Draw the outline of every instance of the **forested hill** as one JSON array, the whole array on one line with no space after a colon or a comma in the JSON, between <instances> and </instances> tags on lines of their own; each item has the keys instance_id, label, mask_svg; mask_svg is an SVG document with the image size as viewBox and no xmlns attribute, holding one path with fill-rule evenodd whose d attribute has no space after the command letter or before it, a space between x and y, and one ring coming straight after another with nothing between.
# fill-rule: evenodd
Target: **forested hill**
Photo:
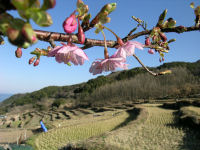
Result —
<instances>
[{"instance_id":1,"label":"forested hill","mask_svg":"<svg viewBox=\"0 0 200 150\"><path fill-rule=\"evenodd\" d=\"M78 84L70 86L52 86L46 87L42 89L31 93L21 94L14 95L7 99L1 103L0 109L6 110L15 106L27 104L31 104L35 107L43 107L42 105L46 101L51 102L50 104L60 105L60 103L64 103L66 100L75 101L82 100L93 101L93 103L102 99L106 100L115 98L120 100L124 99L131 100L133 99L148 98L177 97L185 96L193 94L198 94L198 90L200 83L200 60L194 63L182 62L177 62L165 63L158 67L149 69L158 72L168 69L172 69L173 73L169 75L154 77L148 74L144 69L140 67L128 70L118 72L114 72L107 76L100 76L85 83Z\"/></svg>"}]
</instances>

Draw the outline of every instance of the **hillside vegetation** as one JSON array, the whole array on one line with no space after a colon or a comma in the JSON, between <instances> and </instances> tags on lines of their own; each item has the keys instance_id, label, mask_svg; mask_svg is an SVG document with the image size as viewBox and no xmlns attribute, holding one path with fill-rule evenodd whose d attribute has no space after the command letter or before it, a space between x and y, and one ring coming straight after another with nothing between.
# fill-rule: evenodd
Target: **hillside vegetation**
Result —
<instances>
[{"instance_id":1,"label":"hillside vegetation","mask_svg":"<svg viewBox=\"0 0 200 150\"><path fill-rule=\"evenodd\" d=\"M114 102L131 101L155 99L172 98L179 98L198 95L200 90L200 61L198 61L193 63L179 62L166 63L156 68L150 68L153 70L159 72L168 69L172 69L173 73L169 75L160 76L156 77L151 76L142 68L136 68L129 70L118 72L114 72L107 76L100 76L95 79L92 79L85 83L78 84L70 86L50 86L34 92L30 93L13 95L8 99L2 102L0 108L0 113L8 112L17 106L21 106L28 105L34 109L43 110L51 109L54 107L58 107L61 105L66 103L71 104L72 107L76 107L86 105L90 106L93 105L103 105Z\"/></svg>"}]
</instances>

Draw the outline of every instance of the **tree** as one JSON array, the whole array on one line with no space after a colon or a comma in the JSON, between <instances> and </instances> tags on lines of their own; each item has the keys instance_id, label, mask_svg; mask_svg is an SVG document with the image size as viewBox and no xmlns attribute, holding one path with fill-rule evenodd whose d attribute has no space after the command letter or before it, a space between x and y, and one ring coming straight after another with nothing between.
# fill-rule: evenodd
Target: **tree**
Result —
<instances>
[{"instance_id":1,"label":"tree","mask_svg":"<svg viewBox=\"0 0 200 150\"><path fill-rule=\"evenodd\" d=\"M126 57L131 55L151 74L155 76L172 72L168 70L158 73L153 72L148 69L134 53L134 48L149 48L149 53L153 54L157 51L160 55L160 61L164 61L164 54L169 52L169 43L176 41L173 39L167 40L165 33L173 33L171 32L179 33L197 31L200 29L200 6L195 7L193 2L190 6L194 9L195 17L195 26L186 27L182 26L176 26L176 21L172 18L166 19L167 10L164 10L159 17L156 25L151 29L147 29L147 25L146 22L133 16L132 17L137 23L136 27L130 30L129 34L125 37L121 38L113 31L105 26L106 23L110 22L109 14L114 11L116 7L116 3L106 4L95 17L91 20L91 14L89 14L89 7L81 0L77 0L77 8L63 23L63 27L66 34L32 29L30 22L31 18L36 24L43 27L52 25L51 16L45 11L52 8L56 5L56 0L45 0L41 6L39 0L0 0L0 33L1 37L0 42L4 43L3 37L7 36L10 42L18 47L16 51L16 56L21 58L22 52L22 48L27 48L31 45L36 43L39 40L50 43L51 47L44 49L36 48L31 54L36 55L28 61L31 65L34 61L34 66L38 65L42 56L56 57L56 61L65 63L68 65L74 64L75 65L82 65L88 58L83 50L85 50L95 46L100 46L104 47L104 59L98 60L92 63L90 70L91 73L96 74L102 73L104 71L113 71L118 67L124 69L128 68L124 61L126 61ZM95 33L103 32L104 40L92 39L85 37L85 32L86 32L93 28L96 28ZM103 31L108 30L116 37L116 41L106 40L106 36ZM15 18L8 13L7 10L17 10L21 18ZM130 41L141 36L145 36L145 44L142 44L136 41ZM109 56L107 49L108 47L113 48L117 48L116 54ZM56 46L54 41L69 42L61 46ZM138 27L142 27L144 31L135 33ZM84 46L80 48L74 44L81 44ZM78 32L76 35L72 33L78 28Z\"/></svg>"}]
</instances>

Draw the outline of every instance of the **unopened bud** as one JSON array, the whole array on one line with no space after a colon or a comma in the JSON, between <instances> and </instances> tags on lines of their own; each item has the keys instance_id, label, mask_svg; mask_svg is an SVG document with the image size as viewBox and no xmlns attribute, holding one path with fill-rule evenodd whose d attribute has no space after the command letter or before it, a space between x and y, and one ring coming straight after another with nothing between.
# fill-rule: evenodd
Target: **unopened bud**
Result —
<instances>
[{"instance_id":1,"label":"unopened bud","mask_svg":"<svg viewBox=\"0 0 200 150\"><path fill-rule=\"evenodd\" d=\"M176 24L176 21L172 18L170 18L166 21L168 21L166 26L168 27L166 28L174 28Z\"/></svg>"},{"instance_id":2,"label":"unopened bud","mask_svg":"<svg viewBox=\"0 0 200 150\"><path fill-rule=\"evenodd\" d=\"M146 37L145 44L147 46L148 46L152 43L150 43L150 38L148 37Z\"/></svg>"},{"instance_id":3,"label":"unopened bud","mask_svg":"<svg viewBox=\"0 0 200 150\"><path fill-rule=\"evenodd\" d=\"M197 6L194 11L194 12L196 16L199 15L200 15L200 6Z\"/></svg>"},{"instance_id":4,"label":"unopened bud","mask_svg":"<svg viewBox=\"0 0 200 150\"><path fill-rule=\"evenodd\" d=\"M78 18L78 39L81 44L83 44L85 41L85 35L81 25L80 26L80 21Z\"/></svg>"},{"instance_id":5,"label":"unopened bud","mask_svg":"<svg viewBox=\"0 0 200 150\"><path fill-rule=\"evenodd\" d=\"M159 32L159 34L163 42L166 42L167 41L167 37L166 36L163 32Z\"/></svg>"},{"instance_id":6,"label":"unopened bud","mask_svg":"<svg viewBox=\"0 0 200 150\"><path fill-rule=\"evenodd\" d=\"M77 27L77 23L76 18L75 11L70 15L71 16L67 18L63 23L63 27L65 32L67 33L71 33L75 31Z\"/></svg>"},{"instance_id":7,"label":"unopened bud","mask_svg":"<svg viewBox=\"0 0 200 150\"><path fill-rule=\"evenodd\" d=\"M175 42L177 40L175 39L170 39L168 42L168 43Z\"/></svg>"},{"instance_id":8,"label":"unopened bud","mask_svg":"<svg viewBox=\"0 0 200 150\"><path fill-rule=\"evenodd\" d=\"M167 9L165 9L160 16L158 21L157 26L162 26L163 23L167 13Z\"/></svg>"},{"instance_id":9,"label":"unopened bud","mask_svg":"<svg viewBox=\"0 0 200 150\"><path fill-rule=\"evenodd\" d=\"M39 65L40 59L38 57L37 60L34 62L34 66L38 66Z\"/></svg>"},{"instance_id":10,"label":"unopened bud","mask_svg":"<svg viewBox=\"0 0 200 150\"><path fill-rule=\"evenodd\" d=\"M155 51L153 49L149 49L148 52L150 54L155 54Z\"/></svg>"},{"instance_id":11,"label":"unopened bud","mask_svg":"<svg viewBox=\"0 0 200 150\"><path fill-rule=\"evenodd\" d=\"M104 12L108 12L108 14L109 14L116 9L117 4L115 3L109 3L111 4L106 4L101 10L100 12L103 13Z\"/></svg>"},{"instance_id":12,"label":"unopened bud","mask_svg":"<svg viewBox=\"0 0 200 150\"><path fill-rule=\"evenodd\" d=\"M17 58L21 58L22 54L22 49L18 47L16 51L15 50L15 55Z\"/></svg>"},{"instance_id":13,"label":"unopened bud","mask_svg":"<svg viewBox=\"0 0 200 150\"><path fill-rule=\"evenodd\" d=\"M36 58L37 57L33 57L29 59L29 64L32 64Z\"/></svg>"}]
</instances>

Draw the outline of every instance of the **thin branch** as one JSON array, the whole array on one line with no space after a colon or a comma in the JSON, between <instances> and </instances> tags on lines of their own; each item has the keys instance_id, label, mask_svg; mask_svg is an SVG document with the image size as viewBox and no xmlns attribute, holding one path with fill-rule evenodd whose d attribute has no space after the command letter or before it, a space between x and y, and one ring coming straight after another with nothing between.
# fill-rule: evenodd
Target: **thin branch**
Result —
<instances>
[{"instance_id":1,"label":"thin branch","mask_svg":"<svg viewBox=\"0 0 200 150\"><path fill-rule=\"evenodd\" d=\"M80 48L83 50L88 49L94 46L89 45L86 45Z\"/></svg>"},{"instance_id":2,"label":"thin branch","mask_svg":"<svg viewBox=\"0 0 200 150\"><path fill-rule=\"evenodd\" d=\"M134 53L133 55L136 59L142 66L144 69L152 75L154 76L158 76L159 74L160 73L156 73L154 72L149 70L141 61Z\"/></svg>"},{"instance_id":3,"label":"thin branch","mask_svg":"<svg viewBox=\"0 0 200 150\"><path fill-rule=\"evenodd\" d=\"M56 46L56 45L53 39L50 39L49 42L52 48L55 48Z\"/></svg>"}]
</instances>

